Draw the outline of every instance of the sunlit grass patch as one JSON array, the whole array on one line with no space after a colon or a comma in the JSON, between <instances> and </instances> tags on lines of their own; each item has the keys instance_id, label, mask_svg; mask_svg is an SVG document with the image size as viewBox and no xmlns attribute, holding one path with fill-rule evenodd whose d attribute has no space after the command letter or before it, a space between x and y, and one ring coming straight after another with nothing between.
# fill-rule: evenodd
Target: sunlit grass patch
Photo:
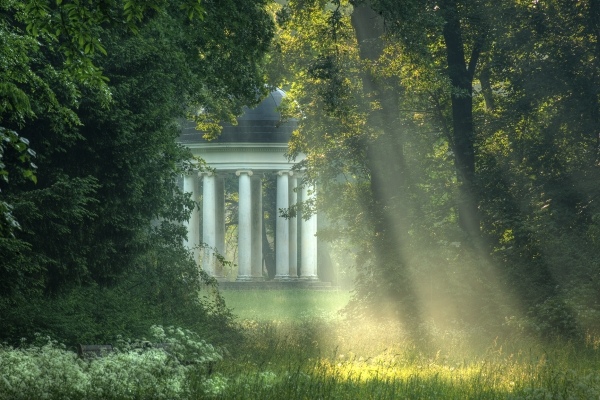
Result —
<instances>
[{"instance_id":1,"label":"sunlit grass patch","mask_svg":"<svg viewBox=\"0 0 600 400\"><path fill-rule=\"evenodd\" d=\"M600 377L597 356L593 350L556 345L514 352L520 343L507 343L510 352L504 350L504 346L493 345L487 353L458 362L453 361L458 357L443 357L440 351L433 355L422 354L417 357L408 346L405 352L401 350L403 342L395 349L370 358L352 354L334 354L310 357L311 352L296 352L294 357L278 357L279 352L266 351L271 357L249 358L240 363L230 362L220 366L225 369L221 374L232 377L220 398L235 399L309 399L316 398L349 399L514 399L587 399L600 397Z\"/></svg>"},{"instance_id":2,"label":"sunlit grass patch","mask_svg":"<svg viewBox=\"0 0 600 400\"><path fill-rule=\"evenodd\" d=\"M600 397L600 358L591 338L587 347L568 342L544 343L528 336L496 338L489 331L476 326L450 325L438 326L433 320L423 322L419 329L428 339L413 336L397 321L367 320L349 320L339 317L331 318L321 311L303 314L295 312L276 314L265 305L299 304L305 307L311 302L302 295L274 293L246 294L237 292L238 312L246 340L237 347L233 358L224 361L219 367L219 372L228 378L228 384L218 398L229 399L305 399L320 398L343 399L547 399L586 399ZM318 304L329 304L324 299L334 297L328 292ZM253 312L251 320L243 309Z\"/></svg>"}]
</instances>

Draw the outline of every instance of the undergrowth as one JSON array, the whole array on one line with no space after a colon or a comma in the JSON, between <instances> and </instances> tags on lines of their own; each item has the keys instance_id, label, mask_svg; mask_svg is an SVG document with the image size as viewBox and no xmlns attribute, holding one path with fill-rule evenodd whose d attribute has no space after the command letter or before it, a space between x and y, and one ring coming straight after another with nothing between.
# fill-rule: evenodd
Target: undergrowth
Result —
<instances>
[{"instance_id":1,"label":"undergrowth","mask_svg":"<svg viewBox=\"0 0 600 400\"><path fill-rule=\"evenodd\" d=\"M590 333L584 343L565 340L543 341L522 333L494 336L490 330L475 326L441 325L429 320L414 330L406 330L398 321L347 320L323 306L317 314L292 312L296 317L252 319L237 319L240 335L223 347L214 347L192 332L183 329L154 327L148 341L119 340L116 345L118 350L99 358L81 359L58 343L47 338L38 338L37 343L16 347L0 346L0 399L89 399L399 399L587 399L600 397L600 339ZM167 348L155 348L151 343L168 343ZM299 302L297 310L308 310Z\"/></svg>"}]
</instances>

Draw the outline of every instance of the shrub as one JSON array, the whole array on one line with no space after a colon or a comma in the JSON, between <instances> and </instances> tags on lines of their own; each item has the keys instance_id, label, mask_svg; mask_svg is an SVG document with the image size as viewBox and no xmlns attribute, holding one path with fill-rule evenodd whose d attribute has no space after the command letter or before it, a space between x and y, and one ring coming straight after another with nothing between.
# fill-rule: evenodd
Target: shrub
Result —
<instances>
[{"instance_id":1,"label":"shrub","mask_svg":"<svg viewBox=\"0 0 600 400\"><path fill-rule=\"evenodd\" d=\"M150 341L122 341L121 348L102 357L82 361L74 353L66 350L64 346L47 338L45 344L14 348L4 345L0 347L0 399L71 399L75 398L98 399L133 399L148 398L159 399L192 398L218 394L226 386L226 380L217 374L210 374L213 363L221 359L220 350L202 340L194 333L180 328L153 326L151 333L155 340L169 344L165 349L156 348Z\"/></svg>"},{"instance_id":2,"label":"shrub","mask_svg":"<svg viewBox=\"0 0 600 400\"><path fill-rule=\"evenodd\" d=\"M64 346L48 338L47 343L42 346L31 346L24 348L14 349L5 345L0 347L0 399L30 399L37 398L42 399L51 398L83 398L89 386L89 378L84 371L85 363L77 358L77 354L65 350Z\"/></svg>"}]
</instances>

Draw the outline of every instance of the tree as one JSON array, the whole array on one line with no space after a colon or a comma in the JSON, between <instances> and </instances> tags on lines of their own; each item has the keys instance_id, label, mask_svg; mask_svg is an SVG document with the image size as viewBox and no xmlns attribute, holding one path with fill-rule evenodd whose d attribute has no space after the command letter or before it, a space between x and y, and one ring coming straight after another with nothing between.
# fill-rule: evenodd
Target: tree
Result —
<instances>
[{"instance_id":1,"label":"tree","mask_svg":"<svg viewBox=\"0 0 600 400\"><path fill-rule=\"evenodd\" d=\"M403 247L407 245L406 236L410 229L406 223L410 218L405 202L408 198L409 175L404 163L402 124L395 111L397 94L388 80L378 78L370 64L381 54L380 30L356 29L355 15L362 15L345 2L333 2L324 6L319 2L291 1L277 14L282 29L277 48L283 54L275 60L289 70L286 78L292 81L287 101L289 112L294 113L300 122L299 130L293 135L290 150L292 157L302 152L307 155L306 160L300 163L299 168L306 169L308 182L318 181L319 197L317 207L322 207L328 214L331 227L319 232L321 239L336 240L346 233L352 238L359 263L371 265L360 268L359 291L362 295L375 288L383 297L391 295L403 298L405 315L417 315L416 308L411 306L411 293L406 281ZM359 31L365 41L365 46L357 45L355 33ZM305 214L314 204L301 204L302 210ZM370 20L368 14L362 21Z\"/></svg>"},{"instance_id":2,"label":"tree","mask_svg":"<svg viewBox=\"0 0 600 400\"><path fill-rule=\"evenodd\" d=\"M442 94L449 97L451 113L443 118L449 120L446 126L449 143L452 149L460 193L457 206L460 226L473 239L479 238L480 232L476 170L476 135L473 117L473 83L482 52L489 46L488 23L489 16L494 12L493 4L485 1L467 2L449 0L440 2L418 1L407 1L392 3L380 1L367 2L386 20L390 37L402 46L403 52L423 67L429 62L431 67L436 68L440 80L445 83ZM435 94L431 100L441 105L440 98ZM439 110L442 116L444 110Z\"/></svg>"},{"instance_id":3,"label":"tree","mask_svg":"<svg viewBox=\"0 0 600 400\"><path fill-rule=\"evenodd\" d=\"M481 124L485 139L482 143L479 172L485 195L482 199L484 229L495 243L493 253L504 261L516 289L523 293L524 302L535 309L552 297L572 299L575 294L590 290L590 282L580 278L586 275L593 275L591 265L595 263L595 246L588 235L596 224L592 217L597 213L595 203L598 172L595 160L597 156L597 87L598 64L594 17L595 2L565 3L551 1L545 3L515 4L505 7L500 15L504 22L485 64L495 107L485 113ZM564 268L572 258L581 260L575 268Z\"/></svg>"},{"instance_id":4,"label":"tree","mask_svg":"<svg viewBox=\"0 0 600 400\"><path fill-rule=\"evenodd\" d=\"M64 66L64 49L49 39L47 45L36 49L32 71L46 74L43 81L65 110L45 113L46 102L32 102L35 118L25 121L19 131L37 151L37 185L13 176L15 154L6 154L6 166L12 177L2 189L23 229L0 241L3 308L35 304L34 299L65 299L73 291L111 290L116 300L125 298L127 290L135 290L151 309L138 315L167 318L190 313L185 308L208 314L209 308L196 308L199 283L195 267L182 245L185 230L181 224L195 205L177 186L177 179L187 168L190 154L175 142L179 134L178 120L201 108L213 115L234 115L241 111L241 106L258 100L256 94L263 89L263 64L272 34L272 23L261 1L244 2L202 1L203 19L191 18L178 2L139 3L141 13L120 9L118 3L101 2L102 9L91 12L99 24L89 27L103 50L85 51L87 40L83 41L82 53L102 74L97 86L79 79ZM68 3L56 5L49 1L49 8L60 15ZM11 314L23 323L28 316ZM27 32L15 22L11 29ZM51 73L54 66L65 74Z\"/></svg>"},{"instance_id":5,"label":"tree","mask_svg":"<svg viewBox=\"0 0 600 400\"><path fill-rule=\"evenodd\" d=\"M14 171L35 182L36 165L31 162L36 153L28 147L28 139L19 136L19 132L27 122L36 120L42 113L51 117L51 129L60 129L64 126L72 127L80 123L75 110L82 94L76 86L81 85L102 93L102 104L110 102L110 94L102 70L97 64L97 53L107 55L100 37L103 28L119 26L135 32L150 13L162 13L166 3L161 1L142 2L133 0L118 1L105 0L91 4L85 4L79 1L22 1L6 0L0 7L1 57L8 62L2 72L0 119L0 174L6 181L10 173L4 161L6 152L15 152L19 163L13 167ZM3 200L0 204L0 233L4 236L9 235L18 224L11 215L12 206ZM205 12L199 0L192 0L181 3L180 9L189 19L202 18ZM61 82L65 91L57 93L52 85L57 82Z\"/></svg>"},{"instance_id":6,"label":"tree","mask_svg":"<svg viewBox=\"0 0 600 400\"><path fill-rule=\"evenodd\" d=\"M571 315L569 301L590 304L591 286L579 277L596 275L590 268L595 262L595 220L598 94L598 4L594 1L572 3L551 2L425 1L374 1L347 2L290 1L279 13L281 62L289 72L291 110L297 103L300 127L293 138L291 155L306 152L310 179L318 179L325 202L319 204L340 221L341 231L355 234L355 244L361 244L374 261L359 278L359 294L381 310L386 302L383 295L393 293L396 300L391 307L401 309L414 298L407 280L415 282L427 271L435 270L427 263L457 267L466 280L470 272L482 278L467 287L453 282L466 304L475 300L483 304L492 288L484 278L486 268L469 268L470 261L495 266L504 278L503 283L532 316ZM575 269L564 268L574 253L587 254ZM553 333L571 334L577 330L572 318ZM446 278L440 291L458 292L443 285L454 278L438 268L435 273ZM569 282L569 289L560 289L557 282Z\"/></svg>"}]
</instances>

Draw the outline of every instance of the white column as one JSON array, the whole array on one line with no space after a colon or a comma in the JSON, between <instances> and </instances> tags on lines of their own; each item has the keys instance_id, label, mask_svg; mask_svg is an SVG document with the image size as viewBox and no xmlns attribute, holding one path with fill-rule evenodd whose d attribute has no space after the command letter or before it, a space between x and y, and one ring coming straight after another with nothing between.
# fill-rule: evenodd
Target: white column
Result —
<instances>
[{"instance_id":1,"label":"white column","mask_svg":"<svg viewBox=\"0 0 600 400\"><path fill-rule=\"evenodd\" d=\"M298 220L295 216L289 220L289 253L290 257L289 266L289 270L290 278L297 278L298 256L297 246L298 236ZM290 206L296 204L298 196L296 191L297 183L297 178L292 175L289 179L289 189L289 202Z\"/></svg>"},{"instance_id":2,"label":"white column","mask_svg":"<svg viewBox=\"0 0 600 400\"><path fill-rule=\"evenodd\" d=\"M216 200L215 214L216 234L216 249L220 255L224 257L226 252L225 241L225 205L224 182L223 176L217 176L215 184ZM215 276L222 277L224 276L223 266L217 259L216 264Z\"/></svg>"},{"instance_id":3,"label":"white column","mask_svg":"<svg viewBox=\"0 0 600 400\"><path fill-rule=\"evenodd\" d=\"M301 279L315 280L318 279L317 270L317 239L316 235L317 231L317 216L315 212L308 219L302 218L302 229L301 238L302 242L301 259ZM314 187L304 184L302 191L302 197L303 201L306 201L316 197L316 191Z\"/></svg>"},{"instance_id":4,"label":"white column","mask_svg":"<svg viewBox=\"0 0 600 400\"><path fill-rule=\"evenodd\" d=\"M204 245L203 258L203 270L211 276L214 276L215 272L215 264L214 249L216 246L216 218L215 220L216 208L215 175L211 172L202 172L198 175L203 175L203 241Z\"/></svg>"},{"instance_id":5,"label":"white column","mask_svg":"<svg viewBox=\"0 0 600 400\"><path fill-rule=\"evenodd\" d=\"M251 272L252 280L263 280L263 276L262 272L263 268L262 241L262 224L263 220L262 197L262 181L261 177L253 177L252 180L252 228L251 241L252 251Z\"/></svg>"},{"instance_id":6,"label":"white column","mask_svg":"<svg viewBox=\"0 0 600 400\"><path fill-rule=\"evenodd\" d=\"M277 211L276 228L276 271L275 280L285 280L289 279L289 266L290 262L289 247L289 220L279 215L281 209L287 209L289 206L289 177L293 173L290 171L279 171L277 174L277 188L276 207Z\"/></svg>"},{"instance_id":7,"label":"white column","mask_svg":"<svg viewBox=\"0 0 600 400\"><path fill-rule=\"evenodd\" d=\"M191 250L195 261L198 265L200 254L200 215L199 208L196 204L192 210L186 225L187 231L187 236L185 242L186 247ZM199 186L198 175L195 171L184 176L184 184L183 191L190 194L191 199L196 203L199 201Z\"/></svg>"},{"instance_id":8,"label":"white column","mask_svg":"<svg viewBox=\"0 0 600 400\"><path fill-rule=\"evenodd\" d=\"M252 225L252 217L251 213L252 207L251 181L252 171L246 170L236 171L236 175L239 176L239 200L238 207L239 211L238 224L238 272L237 281L246 281L251 279L252 245L251 247Z\"/></svg>"}]
</instances>

